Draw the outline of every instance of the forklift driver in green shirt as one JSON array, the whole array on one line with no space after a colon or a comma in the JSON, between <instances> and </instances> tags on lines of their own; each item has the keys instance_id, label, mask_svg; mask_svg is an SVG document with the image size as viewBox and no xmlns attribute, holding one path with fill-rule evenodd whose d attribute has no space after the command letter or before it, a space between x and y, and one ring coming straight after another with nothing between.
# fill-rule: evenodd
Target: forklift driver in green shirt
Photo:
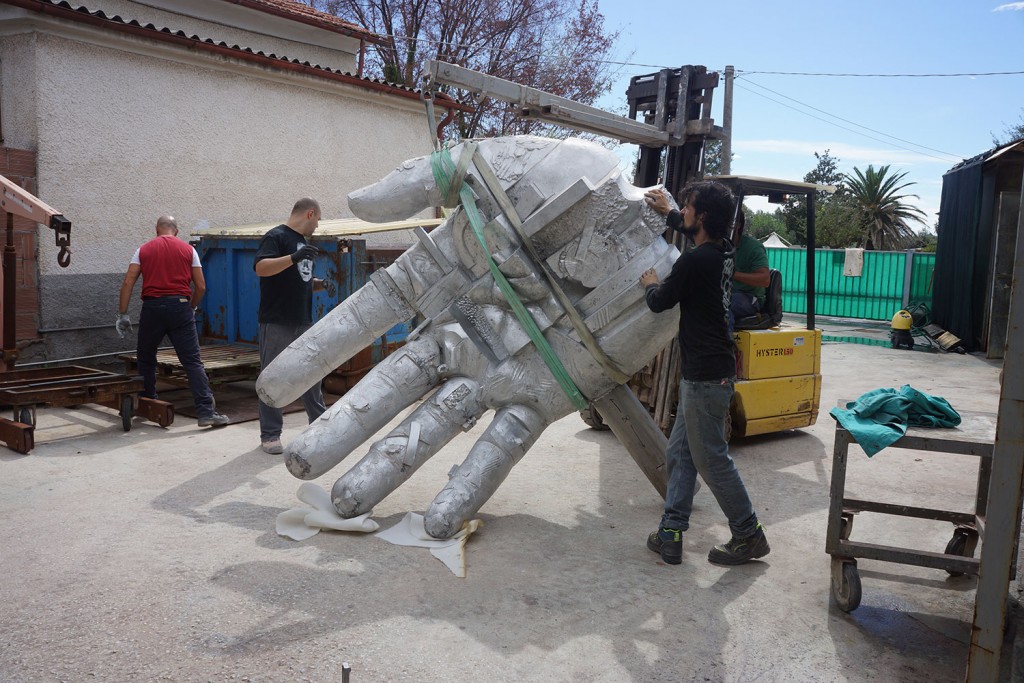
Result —
<instances>
[{"instance_id":1,"label":"forklift driver in green shirt","mask_svg":"<svg viewBox=\"0 0 1024 683\"><path fill-rule=\"evenodd\" d=\"M735 221L733 235L733 243L735 247L735 271L729 312L730 334L733 328L735 320L758 314L763 310L766 290L769 284L769 264L765 247L761 242L745 233L745 216L740 206Z\"/></svg>"}]
</instances>

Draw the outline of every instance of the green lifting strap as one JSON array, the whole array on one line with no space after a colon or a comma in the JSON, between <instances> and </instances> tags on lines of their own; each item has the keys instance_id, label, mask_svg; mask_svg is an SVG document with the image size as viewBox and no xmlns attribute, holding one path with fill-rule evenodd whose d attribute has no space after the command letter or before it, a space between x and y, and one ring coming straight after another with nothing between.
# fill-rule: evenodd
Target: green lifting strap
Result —
<instances>
[{"instance_id":1,"label":"green lifting strap","mask_svg":"<svg viewBox=\"0 0 1024 683\"><path fill-rule=\"evenodd\" d=\"M475 152L477 170L504 214L506 219L518 237L523 248L546 280L549 286L583 344L608 375L618 384L625 384L631 377L619 369L603 350L568 296L560 286L550 268L537 251L530 238L525 232L521 221L511 201L505 192L493 170L480 155L478 148ZM460 157L460 169L463 162Z\"/></svg>"},{"instance_id":2,"label":"green lifting strap","mask_svg":"<svg viewBox=\"0 0 1024 683\"><path fill-rule=\"evenodd\" d=\"M488 267L500 290L561 388L577 410L586 409L589 404L565 369L561 361L555 353L529 312L493 259L483 235L484 224L471 189L459 178L460 185L459 196L473 231L487 256ZM435 181L442 196L450 197L453 189L451 179L457 175L464 177L465 170L459 174L449 152L446 148L431 154L431 162ZM463 149L462 154L463 158L472 158L475 146L471 143L464 143L472 147Z\"/></svg>"}]
</instances>

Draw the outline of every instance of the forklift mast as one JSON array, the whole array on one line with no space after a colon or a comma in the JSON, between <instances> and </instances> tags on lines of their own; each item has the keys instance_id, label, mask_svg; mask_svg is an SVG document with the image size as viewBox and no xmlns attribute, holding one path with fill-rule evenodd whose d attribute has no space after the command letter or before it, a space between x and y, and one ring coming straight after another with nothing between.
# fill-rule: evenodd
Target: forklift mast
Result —
<instances>
[{"instance_id":1,"label":"forklift mast","mask_svg":"<svg viewBox=\"0 0 1024 683\"><path fill-rule=\"evenodd\" d=\"M706 138L721 139L726 135L721 127L715 126L711 114L713 92L720 80L717 72L708 73L705 66L684 66L677 69L665 69L657 73L633 77L626 92L630 118L643 117L644 122L668 133L667 145L658 146L641 145L634 183L644 188L661 182L674 198L685 184L703 174L703 149Z\"/></svg>"}]
</instances>

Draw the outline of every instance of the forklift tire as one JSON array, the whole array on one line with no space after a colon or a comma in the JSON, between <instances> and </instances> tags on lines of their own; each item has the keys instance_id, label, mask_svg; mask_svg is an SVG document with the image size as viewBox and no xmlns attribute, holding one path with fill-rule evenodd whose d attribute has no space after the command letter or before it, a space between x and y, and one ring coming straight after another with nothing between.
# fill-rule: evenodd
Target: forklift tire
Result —
<instances>
[{"instance_id":1,"label":"forklift tire","mask_svg":"<svg viewBox=\"0 0 1024 683\"><path fill-rule=\"evenodd\" d=\"M731 410L727 412L726 417L724 423L724 434L726 443L729 443L731 441L733 429L733 416Z\"/></svg>"},{"instance_id":2,"label":"forklift tire","mask_svg":"<svg viewBox=\"0 0 1024 683\"><path fill-rule=\"evenodd\" d=\"M595 407L591 406L580 411L580 416L585 423L591 428L598 431L607 431L610 429L604 422L602 417Z\"/></svg>"}]
</instances>

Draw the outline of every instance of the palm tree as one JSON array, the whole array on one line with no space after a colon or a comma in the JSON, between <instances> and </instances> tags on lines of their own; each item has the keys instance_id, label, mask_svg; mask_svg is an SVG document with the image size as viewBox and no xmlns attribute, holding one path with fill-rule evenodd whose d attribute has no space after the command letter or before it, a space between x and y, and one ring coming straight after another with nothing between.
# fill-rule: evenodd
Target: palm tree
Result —
<instances>
[{"instance_id":1,"label":"palm tree","mask_svg":"<svg viewBox=\"0 0 1024 683\"><path fill-rule=\"evenodd\" d=\"M859 212L864 235L864 247L882 250L895 250L903 248L914 240L915 234L910 224L911 221L923 224L926 215L922 210L903 201L918 195L897 193L915 183L909 182L900 184L907 172L890 175L888 165L876 169L870 164L863 173L855 166L853 175L845 175L844 180L855 208Z\"/></svg>"}]
</instances>

